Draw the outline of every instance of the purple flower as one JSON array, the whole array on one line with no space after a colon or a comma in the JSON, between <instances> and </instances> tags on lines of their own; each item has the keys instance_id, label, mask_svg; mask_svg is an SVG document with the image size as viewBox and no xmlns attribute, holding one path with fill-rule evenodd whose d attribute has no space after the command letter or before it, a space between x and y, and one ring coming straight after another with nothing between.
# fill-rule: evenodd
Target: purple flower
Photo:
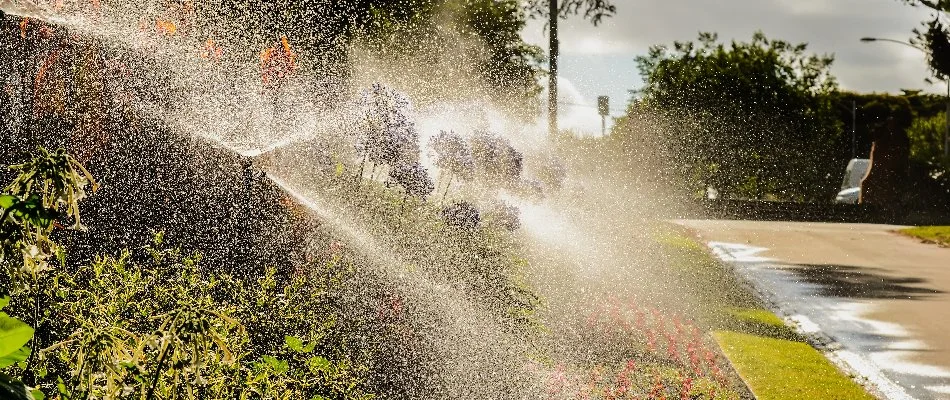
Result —
<instances>
[{"instance_id":1,"label":"purple flower","mask_svg":"<svg viewBox=\"0 0 950 400\"><path fill-rule=\"evenodd\" d=\"M513 148L509 141L495 134L482 131L477 133L471 140L472 153L478 168L486 174L488 178L511 184L517 182L523 170L523 155Z\"/></svg>"},{"instance_id":2,"label":"purple flower","mask_svg":"<svg viewBox=\"0 0 950 400\"><path fill-rule=\"evenodd\" d=\"M462 229L473 229L477 228L480 222L480 216L476 207L470 203L465 201L458 201L443 208L442 213L443 219L447 225L456 227Z\"/></svg>"},{"instance_id":3,"label":"purple flower","mask_svg":"<svg viewBox=\"0 0 950 400\"><path fill-rule=\"evenodd\" d=\"M406 96L381 84L376 83L370 90L364 92L361 101L361 112L364 123L355 146L357 153L365 157L374 164L384 164L392 166L402 163L409 163L418 161L420 151L418 142L419 136L412 118L411 104Z\"/></svg>"},{"instance_id":4,"label":"purple flower","mask_svg":"<svg viewBox=\"0 0 950 400\"><path fill-rule=\"evenodd\" d=\"M534 179L526 179L521 182L522 188L527 195L535 198L540 199L544 198L544 186L542 182L538 180Z\"/></svg>"},{"instance_id":5,"label":"purple flower","mask_svg":"<svg viewBox=\"0 0 950 400\"><path fill-rule=\"evenodd\" d=\"M500 201L494 203L487 216L494 224L509 231L514 231L520 228L520 210L516 207Z\"/></svg>"},{"instance_id":6,"label":"purple flower","mask_svg":"<svg viewBox=\"0 0 950 400\"><path fill-rule=\"evenodd\" d=\"M470 180L474 176L475 164L471 149L462 137L452 132L441 131L439 134L431 139L429 145L431 149L435 152L435 164L440 168L448 172L465 180Z\"/></svg>"},{"instance_id":7,"label":"purple flower","mask_svg":"<svg viewBox=\"0 0 950 400\"><path fill-rule=\"evenodd\" d=\"M423 166L417 162L411 163L401 163L394 166L390 169L389 175L392 180L404 188L407 194L413 196L423 198L423 199L434 191L434 183Z\"/></svg>"}]
</instances>

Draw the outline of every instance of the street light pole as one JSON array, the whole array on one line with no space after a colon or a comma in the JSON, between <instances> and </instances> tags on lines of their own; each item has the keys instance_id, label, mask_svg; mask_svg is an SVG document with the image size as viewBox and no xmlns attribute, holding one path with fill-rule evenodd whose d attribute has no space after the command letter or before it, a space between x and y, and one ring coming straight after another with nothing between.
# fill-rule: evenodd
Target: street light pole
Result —
<instances>
[{"instance_id":1,"label":"street light pole","mask_svg":"<svg viewBox=\"0 0 950 400\"><path fill-rule=\"evenodd\" d=\"M549 7L549 48L549 87L548 106L549 132L552 136L557 134L558 126L557 116L558 112L558 106L557 102L558 94L558 87L557 83L558 69L559 44L558 37L558 5L557 0L550 0Z\"/></svg>"},{"instance_id":2,"label":"street light pole","mask_svg":"<svg viewBox=\"0 0 950 400\"><path fill-rule=\"evenodd\" d=\"M946 116L944 133L943 154L945 159L950 160L950 77L943 79L947 85L946 108L945 116ZM926 49L907 42L892 39L884 38L863 37L859 41L866 42L882 41L900 44L916 49L928 55L932 53Z\"/></svg>"}]
</instances>

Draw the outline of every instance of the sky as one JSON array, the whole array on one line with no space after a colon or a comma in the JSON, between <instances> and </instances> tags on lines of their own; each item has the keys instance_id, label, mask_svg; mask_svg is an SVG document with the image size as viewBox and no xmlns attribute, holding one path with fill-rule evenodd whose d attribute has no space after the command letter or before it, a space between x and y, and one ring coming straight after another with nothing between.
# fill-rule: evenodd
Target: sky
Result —
<instances>
[{"instance_id":1,"label":"sky","mask_svg":"<svg viewBox=\"0 0 950 400\"><path fill-rule=\"evenodd\" d=\"M832 71L842 89L863 92L880 92L899 93L901 89L920 89L945 94L946 86L942 84L930 85L923 80L929 76L924 54L919 51L899 44L884 42L862 43L860 37L880 37L906 41L913 35L911 31L932 14L927 9L910 7L896 0L614 0L618 13L596 27L577 16L559 23L561 47L559 97L563 103L585 104L590 106L561 105L560 126L586 134L599 134L601 125L594 106L598 95L609 95L613 117L621 115L630 98L629 90L639 88L642 84L633 58L646 53L649 46L696 39L698 32L716 32L723 41L737 40L748 41L755 31L763 31L770 39L780 39L795 43L806 42L810 52L835 55ZM522 35L528 42L542 47L546 53L548 41L543 20L531 20Z\"/></svg>"}]
</instances>

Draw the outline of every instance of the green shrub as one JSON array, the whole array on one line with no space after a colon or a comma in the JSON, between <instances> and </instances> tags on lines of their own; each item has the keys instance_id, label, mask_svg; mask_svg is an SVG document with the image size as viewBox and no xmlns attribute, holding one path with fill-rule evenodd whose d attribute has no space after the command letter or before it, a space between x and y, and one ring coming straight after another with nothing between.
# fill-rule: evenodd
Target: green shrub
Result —
<instances>
[{"instance_id":1,"label":"green shrub","mask_svg":"<svg viewBox=\"0 0 950 400\"><path fill-rule=\"evenodd\" d=\"M336 312L327 296L352 268L337 256L279 284L273 267L260 277L237 278L210 273L200 267L201 254L183 256L181 250L162 247L162 233L156 234L153 243L133 251L124 250L117 256L100 256L86 266L64 265L64 248L49 238L61 218L72 219L74 229L81 229L78 204L93 180L85 170L62 150L52 154L42 149L32 161L13 167L21 173L0 197L3 213L0 219L0 261L6 272L0 279L0 290L14 294L3 298L2 305L34 326L36 335L27 323L0 312L0 333L4 338L0 351L0 389L13 398L43 398L34 386L65 399L84 398L198 399L213 398L323 398L364 399L373 397L361 390L367 370L359 360L354 360L339 337ZM49 263L54 256L60 260L58 268Z\"/></svg>"}]
</instances>

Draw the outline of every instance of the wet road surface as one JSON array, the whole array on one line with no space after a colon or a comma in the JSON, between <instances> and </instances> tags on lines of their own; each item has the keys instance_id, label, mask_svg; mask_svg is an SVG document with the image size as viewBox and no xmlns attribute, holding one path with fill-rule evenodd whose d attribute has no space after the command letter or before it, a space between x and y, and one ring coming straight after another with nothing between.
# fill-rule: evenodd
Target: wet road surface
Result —
<instances>
[{"instance_id":1,"label":"wet road surface","mask_svg":"<svg viewBox=\"0 0 950 400\"><path fill-rule=\"evenodd\" d=\"M730 264L772 304L778 313L796 324L799 330L811 336L824 347L829 358L874 386L878 395L890 399L950 399L950 248L943 248L894 233L900 226L887 225L749 221L684 220L676 222L691 229L722 259Z\"/></svg>"}]
</instances>

